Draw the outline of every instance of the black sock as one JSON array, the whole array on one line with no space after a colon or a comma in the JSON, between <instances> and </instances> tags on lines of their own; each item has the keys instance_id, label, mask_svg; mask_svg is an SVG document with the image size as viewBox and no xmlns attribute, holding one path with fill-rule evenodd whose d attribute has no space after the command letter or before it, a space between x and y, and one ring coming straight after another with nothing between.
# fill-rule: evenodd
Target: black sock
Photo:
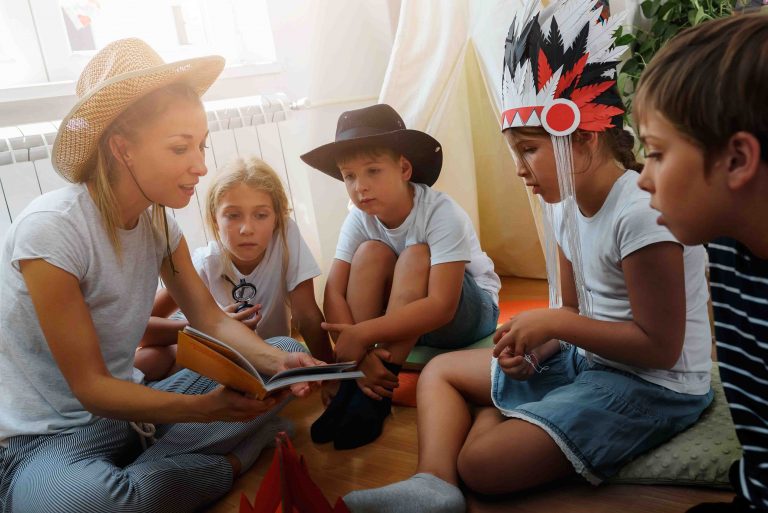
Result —
<instances>
[{"instance_id":1,"label":"black sock","mask_svg":"<svg viewBox=\"0 0 768 513\"><path fill-rule=\"evenodd\" d=\"M347 407L346 415L338 425L334 439L334 449L353 449L370 443L380 436L384 421L391 411L391 398L384 398L380 400L374 400L365 395L357 386ZM384 366L391 372L397 376L402 366L383 361Z\"/></svg>"},{"instance_id":2,"label":"black sock","mask_svg":"<svg viewBox=\"0 0 768 513\"><path fill-rule=\"evenodd\" d=\"M350 379L341 381L338 391L328 405L326 409L321 415L312 425L310 430L311 438L314 443L327 443L333 440L338 426L343 418L350 400L355 390L359 390L355 380Z\"/></svg>"}]
</instances>

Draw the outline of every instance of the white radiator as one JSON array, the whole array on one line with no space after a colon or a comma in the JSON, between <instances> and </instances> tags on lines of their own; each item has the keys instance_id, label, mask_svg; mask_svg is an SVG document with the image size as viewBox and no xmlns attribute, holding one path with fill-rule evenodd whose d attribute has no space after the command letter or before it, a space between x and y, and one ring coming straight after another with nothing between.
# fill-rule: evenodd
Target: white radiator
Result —
<instances>
[{"instance_id":1,"label":"white radiator","mask_svg":"<svg viewBox=\"0 0 768 513\"><path fill-rule=\"evenodd\" d=\"M181 227L191 250L206 244L210 237L204 228L203 215L206 192L216 169L233 157L254 155L259 156L271 165L281 178L294 210L293 215L306 241L318 260L320 256L319 240L311 198L305 174L305 168L298 156L304 148L300 146L302 135L290 109L290 103L284 94L205 102L210 132L206 157L208 174L202 178L189 205L183 209L172 211ZM58 122L53 122L0 128L0 233L1 243L12 222L30 201L41 194L60 187L68 183L53 170L50 158L50 149L55 138Z\"/></svg>"}]
</instances>

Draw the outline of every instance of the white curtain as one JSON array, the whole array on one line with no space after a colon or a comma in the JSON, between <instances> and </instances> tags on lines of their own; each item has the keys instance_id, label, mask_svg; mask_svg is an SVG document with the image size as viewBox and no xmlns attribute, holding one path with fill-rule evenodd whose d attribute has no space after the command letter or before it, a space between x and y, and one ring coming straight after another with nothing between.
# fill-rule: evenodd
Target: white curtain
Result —
<instances>
[{"instance_id":1,"label":"white curtain","mask_svg":"<svg viewBox=\"0 0 768 513\"><path fill-rule=\"evenodd\" d=\"M537 278L546 278L539 226L540 215L538 200L530 195L516 175L509 148L499 131L499 122L501 102L500 91L504 44L509 26L522 4L522 0L403 0L393 48L379 100L392 105L403 117L408 126L429 132L443 144L444 168L435 188L447 192L469 213L480 235L482 247L494 260L498 274ZM627 9L626 23L638 23L638 0L614 0L611 7L615 13Z\"/></svg>"},{"instance_id":2,"label":"white curtain","mask_svg":"<svg viewBox=\"0 0 768 513\"><path fill-rule=\"evenodd\" d=\"M472 2L468 0L404 0L391 57L379 100L392 105L403 117L408 126L428 132L442 142L444 154L443 170L435 188L449 194L469 213L479 234L483 248L494 261L499 274L538 278L546 277L542 251L528 195L515 173L511 156L499 129L500 82L505 34L521 2L512 0Z\"/></svg>"},{"instance_id":3,"label":"white curtain","mask_svg":"<svg viewBox=\"0 0 768 513\"><path fill-rule=\"evenodd\" d=\"M343 183L305 165L298 156L316 147L334 140L337 119L343 111L359 108L376 103L389 60L399 13L399 2L390 0L332 0L290 0L291 6L282 5L285 0L275 0L274 9L291 9L297 18L292 28L301 28L299 35L286 30L280 31L279 37L294 37L302 40L303 52L293 54L294 61L285 62L285 73L292 82L289 88L297 98L305 96L309 99L309 108L295 111L289 124L282 128L291 132L298 144L290 148L285 148L287 165L296 171L295 175L303 177L298 197L300 204L295 204L296 211L307 221L299 225L323 272L323 276L315 280L316 296L321 299L325 278L332 262L340 228L347 214L348 197Z\"/></svg>"}]
</instances>

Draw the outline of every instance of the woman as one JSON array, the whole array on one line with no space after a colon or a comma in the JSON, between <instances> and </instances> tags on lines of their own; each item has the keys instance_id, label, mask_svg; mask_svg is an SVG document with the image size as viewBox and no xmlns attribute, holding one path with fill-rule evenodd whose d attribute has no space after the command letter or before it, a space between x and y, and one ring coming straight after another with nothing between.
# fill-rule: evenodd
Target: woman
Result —
<instances>
[{"instance_id":1,"label":"woman","mask_svg":"<svg viewBox=\"0 0 768 513\"><path fill-rule=\"evenodd\" d=\"M186 369L160 382L144 384L133 368L133 355L149 318L159 273L172 296L196 328L233 344L264 374L317 363L290 338L273 339L268 345L252 331L220 310L194 270L187 245L176 223L165 215L164 207L181 208L187 205L206 169L204 161L207 122L200 98L221 72L224 59L214 56L167 64L141 40L129 39L110 43L87 64L76 86L80 101L61 123L53 151L53 165L72 185L39 197L14 221L2 249L0 272L0 503L1 512L50 511L190 511L223 495L238 474L248 468L282 425L275 413L288 392L261 401L246 397ZM305 396L311 387L304 383L293 388L294 395ZM148 437L155 443L143 450Z\"/></svg>"}]
</instances>

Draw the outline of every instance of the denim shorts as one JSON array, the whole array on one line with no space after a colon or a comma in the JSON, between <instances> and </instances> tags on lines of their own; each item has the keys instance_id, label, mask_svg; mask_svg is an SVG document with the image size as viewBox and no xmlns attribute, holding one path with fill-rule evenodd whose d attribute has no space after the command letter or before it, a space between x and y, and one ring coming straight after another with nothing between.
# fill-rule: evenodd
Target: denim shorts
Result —
<instances>
[{"instance_id":1,"label":"denim shorts","mask_svg":"<svg viewBox=\"0 0 768 513\"><path fill-rule=\"evenodd\" d=\"M496 330L499 314L499 308L490 293L480 287L469 273L465 272L464 274L459 304L452 320L444 326L423 335L417 340L417 345L433 347L443 349L455 349L467 346L487 336Z\"/></svg>"},{"instance_id":2,"label":"denim shorts","mask_svg":"<svg viewBox=\"0 0 768 513\"><path fill-rule=\"evenodd\" d=\"M679 393L647 381L631 373L600 364L590 363L572 345L541 364L550 368L524 381L518 381L508 377L501 370L496 359L492 360L491 369L492 401L504 416L527 421L545 430L555 441L578 473L594 485L619 472L622 466L638 455L666 441L695 422L712 401L713 391L700 395Z\"/></svg>"}]
</instances>

